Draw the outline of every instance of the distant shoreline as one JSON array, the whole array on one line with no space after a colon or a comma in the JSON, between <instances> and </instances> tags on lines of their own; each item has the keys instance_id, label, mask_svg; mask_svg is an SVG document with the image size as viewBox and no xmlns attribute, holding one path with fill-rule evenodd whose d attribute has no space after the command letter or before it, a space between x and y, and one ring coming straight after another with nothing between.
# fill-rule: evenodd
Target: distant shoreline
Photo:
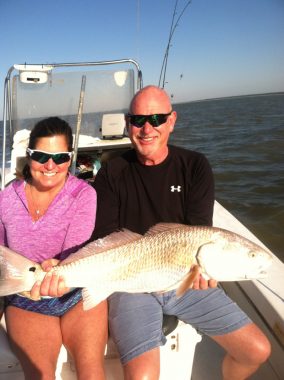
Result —
<instances>
[{"instance_id":1,"label":"distant shoreline","mask_svg":"<svg viewBox=\"0 0 284 380\"><path fill-rule=\"evenodd\" d=\"M271 96L280 95L284 95L284 91L282 92L272 92L255 94L237 95L227 96L223 97L211 98L202 99L185 101L174 103L172 104L179 104L192 103L209 101L220 100L238 98L245 97L264 96Z\"/></svg>"}]
</instances>

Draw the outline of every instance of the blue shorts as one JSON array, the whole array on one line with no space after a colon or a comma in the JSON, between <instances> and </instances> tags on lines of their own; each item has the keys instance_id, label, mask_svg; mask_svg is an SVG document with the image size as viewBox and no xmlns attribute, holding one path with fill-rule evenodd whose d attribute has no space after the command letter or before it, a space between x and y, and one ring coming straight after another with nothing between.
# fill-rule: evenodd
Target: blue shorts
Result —
<instances>
[{"instance_id":1,"label":"blue shorts","mask_svg":"<svg viewBox=\"0 0 284 380\"><path fill-rule=\"evenodd\" d=\"M64 295L60 297L49 298L45 298L38 301L35 301L28 298L17 295L18 294L7 296L5 298L5 307L10 306L14 306L22 309L47 315L60 317L64 314L71 308L77 304L82 298L82 288L77 288Z\"/></svg>"},{"instance_id":2,"label":"blue shorts","mask_svg":"<svg viewBox=\"0 0 284 380\"><path fill-rule=\"evenodd\" d=\"M238 329L251 322L247 315L228 297L222 289L218 288L212 288L207 290L189 290L182 297L177 298L174 291L167 292L162 294L159 293L143 294L115 293L109 297L108 301L109 305L109 322L110 334L116 344L122 364L125 364L132 359L154 348L165 344L166 340L162 330L163 314L172 315L176 316L182 321L191 325L201 333L211 336L222 335Z\"/></svg>"}]
</instances>

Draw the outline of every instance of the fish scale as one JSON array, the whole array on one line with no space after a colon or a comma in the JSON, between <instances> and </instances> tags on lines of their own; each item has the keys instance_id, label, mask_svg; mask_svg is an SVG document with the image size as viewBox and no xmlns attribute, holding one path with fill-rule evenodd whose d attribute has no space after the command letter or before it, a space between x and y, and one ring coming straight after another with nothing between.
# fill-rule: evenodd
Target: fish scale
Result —
<instances>
[{"instance_id":1,"label":"fish scale","mask_svg":"<svg viewBox=\"0 0 284 380\"><path fill-rule=\"evenodd\" d=\"M123 284L122 289L127 287L125 280L135 279L135 283L129 283L129 289L139 287L144 288L144 291L154 291L158 289L167 289L171 280L170 287L176 283L189 271L191 266L195 261L194 257L189 254L186 242L186 234L180 231L177 235L170 231L160 233L159 236L147 236L144 238L110 250L106 253L94 255L80 259L65 265L55 267L54 270L58 275L63 275L68 286L81 286L88 287L93 281L100 282L113 282L117 288L118 283ZM74 272L80 273L80 267L90 265L97 269L94 273L90 273L83 279ZM154 275L158 271L160 277Z\"/></svg>"}]
</instances>

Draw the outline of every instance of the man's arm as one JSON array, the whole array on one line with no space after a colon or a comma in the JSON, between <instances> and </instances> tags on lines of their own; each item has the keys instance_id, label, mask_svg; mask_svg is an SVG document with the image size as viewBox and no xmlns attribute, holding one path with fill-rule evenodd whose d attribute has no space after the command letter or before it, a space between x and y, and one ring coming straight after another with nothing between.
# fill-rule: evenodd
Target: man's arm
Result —
<instances>
[{"instance_id":1,"label":"man's arm","mask_svg":"<svg viewBox=\"0 0 284 380\"><path fill-rule=\"evenodd\" d=\"M191 179L191 187L189 193L189 198L187 201L187 205L186 216L187 220L186 222L192 225L205 225L212 226L214 202L214 179L211 167L205 156L201 155L194 168ZM197 274L192 287L194 289L205 289L217 287L217 282L213 279L205 280L200 273L200 268L196 269L196 267L192 269L197 272Z\"/></svg>"},{"instance_id":2,"label":"man's arm","mask_svg":"<svg viewBox=\"0 0 284 380\"><path fill-rule=\"evenodd\" d=\"M186 202L185 223L192 225L205 225L212 226L213 216L214 200L215 196L214 191L214 179L212 170L210 165L208 161L204 155L200 155L193 168L191 168L190 188L188 194L188 198Z\"/></svg>"}]
</instances>

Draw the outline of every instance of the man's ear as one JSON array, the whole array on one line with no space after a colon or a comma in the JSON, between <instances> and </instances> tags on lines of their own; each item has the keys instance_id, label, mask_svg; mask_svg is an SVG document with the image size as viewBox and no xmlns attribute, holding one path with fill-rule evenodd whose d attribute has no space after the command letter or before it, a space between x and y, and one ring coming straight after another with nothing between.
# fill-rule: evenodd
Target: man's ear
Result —
<instances>
[{"instance_id":1,"label":"man's ear","mask_svg":"<svg viewBox=\"0 0 284 380\"><path fill-rule=\"evenodd\" d=\"M168 119L170 126L170 132L173 132L175 124L177 118L177 114L176 111L172 111L171 115L169 117L169 121Z\"/></svg>"},{"instance_id":2,"label":"man's ear","mask_svg":"<svg viewBox=\"0 0 284 380\"><path fill-rule=\"evenodd\" d=\"M129 129L129 118L127 114L125 116L125 127L128 133Z\"/></svg>"}]
</instances>

